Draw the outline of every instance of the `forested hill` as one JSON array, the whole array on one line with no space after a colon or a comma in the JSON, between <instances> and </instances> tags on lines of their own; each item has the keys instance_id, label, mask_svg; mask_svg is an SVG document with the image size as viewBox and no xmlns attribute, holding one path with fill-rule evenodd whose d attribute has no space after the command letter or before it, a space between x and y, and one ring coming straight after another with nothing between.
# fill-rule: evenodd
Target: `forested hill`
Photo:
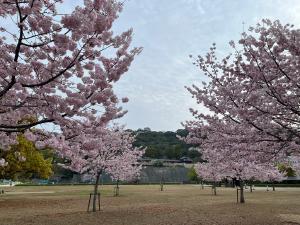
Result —
<instances>
[{"instance_id":1,"label":"forested hill","mask_svg":"<svg viewBox=\"0 0 300 225\"><path fill-rule=\"evenodd\" d=\"M145 157L148 157L158 159L179 159L184 156L190 157L194 161L199 161L200 155L198 151L194 150L189 150L192 146L188 145L184 142L180 140L176 137L178 135L183 136L187 136L187 131L182 129L178 130L175 132L169 131L165 132L157 131L152 131L148 128L140 129L134 132L137 136L134 145L137 146L142 146L147 147L146 154L145 152Z\"/></svg>"}]
</instances>

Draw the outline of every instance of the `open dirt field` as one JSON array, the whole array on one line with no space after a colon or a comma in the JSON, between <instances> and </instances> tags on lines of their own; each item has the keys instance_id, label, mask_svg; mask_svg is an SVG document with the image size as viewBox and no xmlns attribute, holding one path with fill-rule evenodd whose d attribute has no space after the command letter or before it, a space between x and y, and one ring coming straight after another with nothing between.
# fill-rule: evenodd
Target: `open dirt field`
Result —
<instances>
[{"instance_id":1,"label":"open dirt field","mask_svg":"<svg viewBox=\"0 0 300 225\"><path fill-rule=\"evenodd\" d=\"M4 195L0 195L0 225L81 225L147 225L157 224L164 225L209 225L224 224L229 225L240 224L247 225L251 224L260 225L276 224L291 225L300 224L300 188L283 188L268 192L264 189L257 189L252 193L245 191L246 204L236 204L236 194L235 189L227 188L218 188L218 196L212 196L210 187L201 191L200 186L190 185L171 185L165 186L165 191L161 192L158 185L144 185L136 186L121 186L119 197L113 197L113 186L100 186L102 193L102 212L90 213L86 212L89 194L93 186L14 187L4 189L8 192Z\"/></svg>"}]
</instances>

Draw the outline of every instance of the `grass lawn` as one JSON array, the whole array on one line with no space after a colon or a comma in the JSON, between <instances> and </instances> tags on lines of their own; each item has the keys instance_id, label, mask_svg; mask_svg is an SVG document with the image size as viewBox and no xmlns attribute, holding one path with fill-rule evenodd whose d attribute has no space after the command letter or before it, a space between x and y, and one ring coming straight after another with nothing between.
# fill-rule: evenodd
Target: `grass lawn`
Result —
<instances>
[{"instance_id":1,"label":"grass lawn","mask_svg":"<svg viewBox=\"0 0 300 225\"><path fill-rule=\"evenodd\" d=\"M159 191L159 185L127 185L121 186L119 197L113 197L113 186L101 186L101 212L91 213L86 212L89 194L93 186L58 186L6 187L6 195L0 195L0 225L25 225L29 224L40 225L93 225L97 224L106 225L152 225L156 224L167 225L179 225L190 224L197 225L232 224L278 225L293 225L300 224L300 188L278 188L275 192L260 188L251 193L247 189L245 194L246 204L236 204L236 190L229 188L218 188L218 196L212 196L210 187L201 191L200 186L190 185L166 185L164 191Z\"/></svg>"}]
</instances>

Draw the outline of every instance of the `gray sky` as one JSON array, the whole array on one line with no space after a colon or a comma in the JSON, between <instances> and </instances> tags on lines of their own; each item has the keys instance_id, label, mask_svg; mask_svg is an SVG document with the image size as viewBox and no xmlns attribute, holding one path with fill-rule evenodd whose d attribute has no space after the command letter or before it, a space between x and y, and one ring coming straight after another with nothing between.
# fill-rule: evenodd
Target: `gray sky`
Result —
<instances>
[{"instance_id":1,"label":"gray sky","mask_svg":"<svg viewBox=\"0 0 300 225\"><path fill-rule=\"evenodd\" d=\"M200 83L204 77L198 69L192 65L192 60L187 56L191 55L205 54L213 42L217 42L217 48L221 55L229 52L228 41L233 40L238 40L243 29L243 21L246 28L257 23L263 18L278 19L283 23L291 23L299 27L300 19L300 0L294 0L166 0L127 0L123 11L114 25L114 30L118 33L132 27L134 30L134 34L132 46L142 46L144 50L133 63L128 73L123 76L116 86L116 92L120 97L127 96L131 100L123 107L129 111L120 121L133 129L149 127L153 130L174 130L182 128L180 123L191 118L189 107L195 107L195 102L183 86L190 86L194 83ZM68 0L69 5L75 5L81 0Z\"/></svg>"}]
</instances>

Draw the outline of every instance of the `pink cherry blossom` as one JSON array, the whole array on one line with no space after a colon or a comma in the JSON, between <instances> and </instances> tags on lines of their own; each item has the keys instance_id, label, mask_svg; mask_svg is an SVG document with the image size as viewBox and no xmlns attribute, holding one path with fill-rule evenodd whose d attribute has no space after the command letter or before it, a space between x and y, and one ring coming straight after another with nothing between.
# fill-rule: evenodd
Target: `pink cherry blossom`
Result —
<instances>
[{"instance_id":1,"label":"pink cherry blossom","mask_svg":"<svg viewBox=\"0 0 300 225\"><path fill-rule=\"evenodd\" d=\"M48 143L47 144L57 150L60 156L69 161L64 166L64 167L82 174L91 175L95 180L95 186L93 204L93 210L96 211L96 194L98 191L98 187L99 179L102 173L110 174L113 179L119 181L131 180L138 177L140 169L142 168L138 161L144 153L144 149L133 147L133 143L135 138L130 132L119 126L114 126L110 128L100 126L99 120L98 122L87 122L81 124L80 128L68 130L65 128L64 132L68 133L68 137L64 136L47 139Z\"/></svg>"},{"instance_id":2,"label":"pink cherry blossom","mask_svg":"<svg viewBox=\"0 0 300 225\"><path fill-rule=\"evenodd\" d=\"M2 20L2 26L0 30L0 112L0 149L7 149L9 145L15 142L16 133L26 131L26 136L32 140L36 140L41 147L46 135L55 143L65 139L54 141L57 135L47 133L41 137L33 137L44 133L36 131L42 127L37 126L48 123L55 124L60 130L62 137L67 127L74 129L81 126L82 121L98 121L103 125L116 118L123 116L125 112L119 105L120 101L114 92L113 85L128 71L129 67L135 56L141 52L141 48L130 48L132 28L116 36L111 29L114 22L122 10L123 4L115 0L85 0L83 6L78 6L71 12L62 16L58 10L58 5L66 3L62 1L50 0L39 1L35 0L26 1L16 0L0 0L0 16ZM11 18L15 19L15 24L9 27L5 24L11 24ZM30 134L29 128L35 128L34 132ZM105 49L112 49L106 55Z\"/></svg>"},{"instance_id":3,"label":"pink cherry blossom","mask_svg":"<svg viewBox=\"0 0 300 225\"><path fill-rule=\"evenodd\" d=\"M282 174L277 170L276 165L287 160L287 155L299 155L299 138L298 125L299 121L298 98L300 89L298 67L299 67L300 31L289 25L283 25L278 21L263 20L261 24L249 29L249 33L244 33L238 43L230 42L233 53L218 61L215 44L211 47L209 52L204 56L199 56L195 59L195 63L208 80L200 86L194 86L186 88L199 103L211 111L205 114L197 110L191 109L194 120L186 122L185 126L189 133L186 141L197 146L208 163L200 166L204 170L199 174L209 175L213 178L212 172L219 171L219 176L228 177L233 177L241 181L241 193L243 193L242 183L247 180L277 181L283 179Z\"/></svg>"}]
</instances>

